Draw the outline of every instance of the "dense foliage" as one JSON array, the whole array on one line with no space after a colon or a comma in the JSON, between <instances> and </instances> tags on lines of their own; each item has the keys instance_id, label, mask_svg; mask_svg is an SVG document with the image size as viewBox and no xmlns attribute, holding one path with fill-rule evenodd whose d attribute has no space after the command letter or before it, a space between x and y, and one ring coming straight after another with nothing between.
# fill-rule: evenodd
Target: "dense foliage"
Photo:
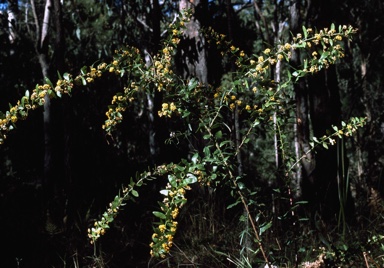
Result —
<instances>
[{"instance_id":1,"label":"dense foliage","mask_svg":"<svg viewBox=\"0 0 384 268\"><path fill-rule=\"evenodd\" d=\"M8 191L2 200L4 215L8 215L2 226L9 229L16 218L24 222L11 228L13 233L21 229L20 237L29 236L25 248L17 252L17 243L9 248L11 259L2 260L4 264L49 265L62 265L55 256L43 256L36 250L27 251L36 242L47 246L54 245L49 254L58 255L64 264L76 267L90 265L121 267L141 266L140 262L166 266L180 265L185 262L195 265L251 267L267 263L300 267L383 265L381 226L368 231L359 229L381 219L380 177L363 178L361 169L367 166L365 159L373 162L371 152L358 147L368 143L361 141L363 131L373 136L375 127L381 121L372 119L373 113L352 108L348 86L350 82L343 72L349 72L347 65L358 52L353 37L357 31L351 26L305 27L290 36L285 32L273 45L267 33L263 37L268 44L239 42L229 26L227 36L216 31L223 26L201 28L199 36L189 37L190 29L200 17L198 7L187 13L176 13L177 3L169 2L144 8L141 4L104 3L93 7L85 0L64 7L77 11L65 13L68 49L66 60L67 72L56 71L54 66L49 67L52 73L40 84L34 71L20 83L20 77L6 76L5 70L1 76L18 87L18 93L10 96L11 104L1 116L0 127L3 152L2 183ZM213 56L213 65L223 70L211 72L212 84L200 82L202 78L184 74L182 69L185 47L194 43L187 38L200 42L206 41L208 54ZM351 112L333 121L325 120L324 128L318 117L327 116L326 98L317 91L317 86L333 87L332 72L336 63L342 110ZM41 169L36 155L49 152L56 156L54 174ZM56 121L53 125L55 132L47 132L46 116L39 132L33 124L40 121L39 114L42 106ZM300 88L303 81L309 85L307 98L312 110L301 115ZM140 38L141 32L132 31L127 34L121 20L153 34L148 39ZM8 60L12 57L24 57L26 52L13 43L7 45L16 51L1 55ZM231 11L245 12L243 28L250 21L249 2ZM210 2L210 10L219 15L223 3ZM300 134L309 114L311 119L306 139ZM260 19L276 19L266 11L273 9L273 4L262 6L266 15ZM162 23L155 22L154 14L164 8ZM305 174L307 165L317 165L312 174ZM366 204L371 208L371 215L360 212ZM28 215L12 216L12 210L18 213L29 209ZM260 3L255 0L255 10L260 17ZM320 169L328 166L336 173L327 173ZM200 51L188 60L200 60ZM358 235L359 241L347 239L349 235ZM38 200L28 205L24 204L27 198ZM358 199L368 191L370 199ZM54 147L46 146L52 138L55 142ZM76 72L76 67L93 61ZM41 261L30 261L31 256L39 257ZM268 32L265 24L257 30ZM362 106L367 107L368 99L363 99ZM53 60L58 51L53 50L51 55ZM21 137L30 132L24 142ZM107 212L102 210L109 201ZM365 89L370 88L363 79Z\"/></svg>"}]
</instances>

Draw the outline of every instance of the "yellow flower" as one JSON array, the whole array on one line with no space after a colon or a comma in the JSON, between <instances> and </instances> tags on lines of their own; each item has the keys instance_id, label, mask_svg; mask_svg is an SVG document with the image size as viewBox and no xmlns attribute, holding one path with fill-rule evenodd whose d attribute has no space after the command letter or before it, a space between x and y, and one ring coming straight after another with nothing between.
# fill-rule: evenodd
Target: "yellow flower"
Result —
<instances>
[{"instance_id":1,"label":"yellow flower","mask_svg":"<svg viewBox=\"0 0 384 268\"><path fill-rule=\"evenodd\" d=\"M162 225L159 225L159 229L161 233L162 231L162 233L166 230L166 226L164 224L160 224Z\"/></svg>"},{"instance_id":2,"label":"yellow flower","mask_svg":"<svg viewBox=\"0 0 384 268\"><path fill-rule=\"evenodd\" d=\"M175 219L179 213L179 209L177 208L175 208L171 213L173 219Z\"/></svg>"},{"instance_id":3,"label":"yellow flower","mask_svg":"<svg viewBox=\"0 0 384 268\"><path fill-rule=\"evenodd\" d=\"M177 109L175 104L172 102L170 105L170 109L171 111L175 111Z\"/></svg>"},{"instance_id":4,"label":"yellow flower","mask_svg":"<svg viewBox=\"0 0 384 268\"><path fill-rule=\"evenodd\" d=\"M98 69L101 70L105 69L107 64L106 63L102 63L98 65Z\"/></svg>"},{"instance_id":5,"label":"yellow flower","mask_svg":"<svg viewBox=\"0 0 384 268\"><path fill-rule=\"evenodd\" d=\"M252 90L255 94L257 92L257 88L255 87L253 87Z\"/></svg>"},{"instance_id":6,"label":"yellow flower","mask_svg":"<svg viewBox=\"0 0 384 268\"><path fill-rule=\"evenodd\" d=\"M236 96L234 95L232 95L231 98L231 100L236 100Z\"/></svg>"},{"instance_id":7,"label":"yellow flower","mask_svg":"<svg viewBox=\"0 0 384 268\"><path fill-rule=\"evenodd\" d=\"M281 60L285 57L281 54L278 54L277 57L278 60Z\"/></svg>"},{"instance_id":8,"label":"yellow flower","mask_svg":"<svg viewBox=\"0 0 384 268\"><path fill-rule=\"evenodd\" d=\"M173 38L172 41L173 44L179 44L180 40L179 38Z\"/></svg>"},{"instance_id":9,"label":"yellow flower","mask_svg":"<svg viewBox=\"0 0 384 268\"><path fill-rule=\"evenodd\" d=\"M169 106L168 103L163 103L162 106L162 110L167 110Z\"/></svg>"},{"instance_id":10,"label":"yellow flower","mask_svg":"<svg viewBox=\"0 0 384 268\"><path fill-rule=\"evenodd\" d=\"M245 55L244 51L241 51L240 54L241 57L244 57Z\"/></svg>"},{"instance_id":11,"label":"yellow flower","mask_svg":"<svg viewBox=\"0 0 384 268\"><path fill-rule=\"evenodd\" d=\"M268 54L272 51L268 48L264 50L264 54L268 55Z\"/></svg>"},{"instance_id":12,"label":"yellow flower","mask_svg":"<svg viewBox=\"0 0 384 268\"><path fill-rule=\"evenodd\" d=\"M164 237L167 238L168 242L172 242L173 238L173 236L169 234Z\"/></svg>"},{"instance_id":13,"label":"yellow flower","mask_svg":"<svg viewBox=\"0 0 384 268\"><path fill-rule=\"evenodd\" d=\"M289 50L291 47L292 46L288 43L287 42L284 46L285 51L286 50Z\"/></svg>"},{"instance_id":14,"label":"yellow flower","mask_svg":"<svg viewBox=\"0 0 384 268\"><path fill-rule=\"evenodd\" d=\"M113 63L113 65L117 66L118 65L118 61L116 60L114 60Z\"/></svg>"},{"instance_id":15,"label":"yellow flower","mask_svg":"<svg viewBox=\"0 0 384 268\"><path fill-rule=\"evenodd\" d=\"M250 105L246 105L245 109L248 111L251 110L251 106Z\"/></svg>"},{"instance_id":16,"label":"yellow flower","mask_svg":"<svg viewBox=\"0 0 384 268\"><path fill-rule=\"evenodd\" d=\"M342 36L338 35L335 37L336 40L341 41L342 40Z\"/></svg>"},{"instance_id":17,"label":"yellow flower","mask_svg":"<svg viewBox=\"0 0 384 268\"><path fill-rule=\"evenodd\" d=\"M45 90L41 92L40 91L39 96L40 98L44 98L46 94L46 91Z\"/></svg>"},{"instance_id":18,"label":"yellow flower","mask_svg":"<svg viewBox=\"0 0 384 268\"><path fill-rule=\"evenodd\" d=\"M230 46L231 51L235 51L236 49L236 47L232 45L231 48Z\"/></svg>"}]
</instances>

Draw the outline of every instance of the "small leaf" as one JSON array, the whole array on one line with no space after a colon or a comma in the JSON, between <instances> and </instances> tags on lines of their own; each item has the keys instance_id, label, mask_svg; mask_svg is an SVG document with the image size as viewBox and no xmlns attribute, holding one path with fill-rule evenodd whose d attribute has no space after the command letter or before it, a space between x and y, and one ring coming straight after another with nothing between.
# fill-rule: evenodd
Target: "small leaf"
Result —
<instances>
[{"instance_id":1,"label":"small leaf","mask_svg":"<svg viewBox=\"0 0 384 268\"><path fill-rule=\"evenodd\" d=\"M69 73L64 73L63 76L64 79L68 81L70 81L71 80L70 75Z\"/></svg>"},{"instance_id":2,"label":"small leaf","mask_svg":"<svg viewBox=\"0 0 384 268\"><path fill-rule=\"evenodd\" d=\"M191 184L197 182L197 180L196 176L190 173L188 173L186 177L185 181L187 184Z\"/></svg>"},{"instance_id":3,"label":"small leaf","mask_svg":"<svg viewBox=\"0 0 384 268\"><path fill-rule=\"evenodd\" d=\"M237 205L242 201L239 200L237 201L236 202L231 204L227 206L227 209L229 209L236 206Z\"/></svg>"},{"instance_id":4,"label":"small leaf","mask_svg":"<svg viewBox=\"0 0 384 268\"><path fill-rule=\"evenodd\" d=\"M308 35L307 30L305 27L306 26L302 26L303 33L304 35L304 39L306 39Z\"/></svg>"},{"instance_id":5,"label":"small leaf","mask_svg":"<svg viewBox=\"0 0 384 268\"><path fill-rule=\"evenodd\" d=\"M168 196L169 190L163 189L165 190L161 190L160 193L163 195Z\"/></svg>"},{"instance_id":6,"label":"small leaf","mask_svg":"<svg viewBox=\"0 0 384 268\"><path fill-rule=\"evenodd\" d=\"M52 87L53 88L54 88L52 83L49 78L45 77L45 83L46 83Z\"/></svg>"},{"instance_id":7,"label":"small leaf","mask_svg":"<svg viewBox=\"0 0 384 268\"><path fill-rule=\"evenodd\" d=\"M260 225L259 235L263 235L261 234L263 233L269 229L272 225L272 222L269 222L265 224L261 226Z\"/></svg>"},{"instance_id":8,"label":"small leaf","mask_svg":"<svg viewBox=\"0 0 384 268\"><path fill-rule=\"evenodd\" d=\"M203 136L203 139L206 140L210 139L211 136L208 134L207 134Z\"/></svg>"},{"instance_id":9,"label":"small leaf","mask_svg":"<svg viewBox=\"0 0 384 268\"><path fill-rule=\"evenodd\" d=\"M131 192L134 197L138 197L139 195L139 193L135 190L133 188Z\"/></svg>"},{"instance_id":10,"label":"small leaf","mask_svg":"<svg viewBox=\"0 0 384 268\"><path fill-rule=\"evenodd\" d=\"M161 219L166 219L166 215L164 213L157 211L153 211L154 216L155 216Z\"/></svg>"},{"instance_id":11,"label":"small leaf","mask_svg":"<svg viewBox=\"0 0 384 268\"><path fill-rule=\"evenodd\" d=\"M325 149L328 149L328 146L326 142L323 142L322 145Z\"/></svg>"},{"instance_id":12,"label":"small leaf","mask_svg":"<svg viewBox=\"0 0 384 268\"><path fill-rule=\"evenodd\" d=\"M198 161L198 157L199 157L198 153L196 153L192 156L191 161L194 162L192 163L196 165Z\"/></svg>"},{"instance_id":13,"label":"small leaf","mask_svg":"<svg viewBox=\"0 0 384 268\"><path fill-rule=\"evenodd\" d=\"M81 74L84 75L87 73L88 66L87 68L87 66L83 66L80 70Z\"/></svg>"}]
</instances>

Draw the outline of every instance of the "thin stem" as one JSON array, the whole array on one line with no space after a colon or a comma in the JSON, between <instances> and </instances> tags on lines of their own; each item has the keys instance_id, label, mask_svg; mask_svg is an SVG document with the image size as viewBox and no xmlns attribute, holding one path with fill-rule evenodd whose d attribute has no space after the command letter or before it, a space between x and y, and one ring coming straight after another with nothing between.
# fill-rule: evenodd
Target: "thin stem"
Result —
<instances>
[{"instance_id":1,"label":"thin stem","mask_svg":"<svg viewBox=\"0 0 384 268\"><path fill-rule=\"evenodd\" d=\"M248 218L252 226L253 231L260 250L267 265L269 266L269 262L266 254L262 244L260 238L258 231L258 227L257 227L255 222L253 219L249 210L249 207L244 196L240 190L233 174L231 171L230 166L227 161L226 161L222 151L220 148L219 144L215 141L214 141L216 149L218 150L220 157L221 157L225 167L226 167L230 178L234 185L237 190L238 188L237 192L245 209L248 216ZM209 127L204 124L204 127L211 137L214 137ZM200 120L203 124L202 120Z\"/></svg>"}]
</instances>

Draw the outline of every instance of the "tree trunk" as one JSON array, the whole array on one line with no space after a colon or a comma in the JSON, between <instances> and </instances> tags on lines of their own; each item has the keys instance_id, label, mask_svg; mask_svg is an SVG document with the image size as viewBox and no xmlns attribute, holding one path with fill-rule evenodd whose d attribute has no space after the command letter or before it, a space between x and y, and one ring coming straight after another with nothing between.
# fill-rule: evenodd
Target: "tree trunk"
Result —
<instances>
[{"instance_id":1,"label":"tree trunk","mask_svg":"<svg viewBox=\"0 0 384 268\"><path fill-rule=\"evenodd\" d=\"M61 221L63 216L62 211L57 210L54 200L62 194L63 187L69 187L70 179L70 170L64 169L64 165L69 166L69 153L68 148L59 147L60 142L58 138L59 134L58 127L60 127L57 109L53 109L52 101L46 93L43 114L44 140L44 171L42 184L44 196L43 195L46 215L46 223L51 226L50 231L52 231L52 225L57 227L63 223ZM44 10L43 19L40 25L38 14L34 0L31 0L31 6L35 24L36 32L36 51L40 65L43 78L45 79L50 77L49 40L50 27L51 27L52 12L54 12L54 26L57 32L55 40L55 46L54 57L51 62L55 65L56 71L62 69L64 60L63 53L63 36L61 24L61 4L59 0L46 0ZM63 185L63 181L64 177L68 179L67 185ZM66 136L66 141L68 141L69 136Z\"/></svg>"},{"instance_id":2,"label":"tree trunk","mask_svg":"<svg viewBox=\"0 0 384 268\"><path fill-rule=\"evenodd\" d=\"M9 43L11 46L11 48L9 52L11 56L15 52L12 48L12 44L14 44L16 40L17 36L16 31L16 26L18 19L17 19L19 11L18 4L17 0L8 0L8 8L7 12L8 26L8 35Z\"/></svg>"},{"instance_id":3,"label":"tree trunk","mask_svg":"<svg viewBox=\"0 0 384 268\"><path fill-rule=\"evenodd\" d=\"M179 63L183 78L187 78L196 77L202 84L206 85L208 82L207 53L206 50L205 40L204 36L200 33L201 23L194 14L191 19L186 25L185 35L179 46L180 50L180 56L179 58L181 62ZM188 9L192 9L195 13L197 8L204 4L204 0L181 0L179 6L180 11Z\"/></svg>"}]
</instances>

